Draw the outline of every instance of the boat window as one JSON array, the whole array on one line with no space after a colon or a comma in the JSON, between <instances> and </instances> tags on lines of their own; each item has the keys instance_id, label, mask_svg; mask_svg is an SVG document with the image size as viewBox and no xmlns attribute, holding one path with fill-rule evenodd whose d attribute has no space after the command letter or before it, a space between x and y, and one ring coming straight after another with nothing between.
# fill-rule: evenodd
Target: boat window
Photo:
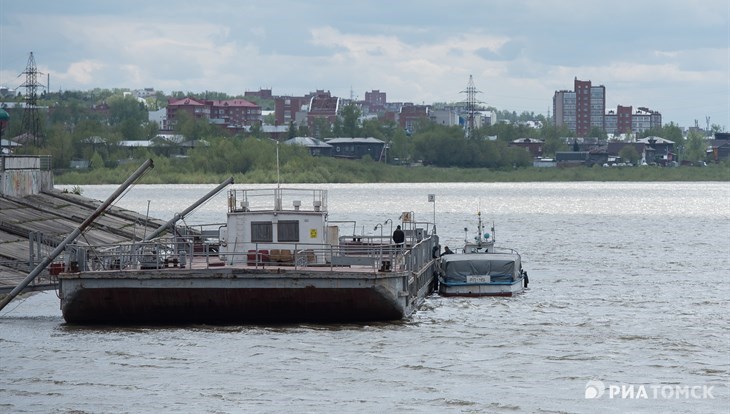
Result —
<instances>
[{"instance_id":1,"label":"boat window","mask_svg":"<svg viewBox=\"0 0 730 414\"><path fill-rule=\"evenodd\" d=\"M273 242L272 222L251 222L251 242Z\"/></svg>"},{"instance_id":2,"label":"boat window","mask_svg":"<svg viewBox=\"0 0 730 414\"><path fill-rule=\"evenodd\" d=\"M277 242L299 242L299 220L290 220L286 221L282 220L277 223Z\"/></svg>"}]
</instances>

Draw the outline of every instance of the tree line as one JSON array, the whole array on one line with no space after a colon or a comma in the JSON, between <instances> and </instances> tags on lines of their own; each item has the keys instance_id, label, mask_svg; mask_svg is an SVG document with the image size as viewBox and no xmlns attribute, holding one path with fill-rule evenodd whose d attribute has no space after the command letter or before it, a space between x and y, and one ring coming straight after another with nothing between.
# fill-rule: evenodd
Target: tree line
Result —
<instances>
[{"instance_id":1,"label":"tree line","mask_svg":"<svg viewBox=\"0 0 730 414\"><path fill-rule=\"evenodd\" d=\"M466 136L462 127L439 125L428 120L421 121L410 135L394 122L377 119L361 119L360 109L354 104L345 105L334 122L330 123L324 118L317 118L311 126L290 124L288 137L311 136L321 139L333 137L373 137L386 142L389 148L388 162L399 164L419 163L441 167L511 169L531 166L533 157L523 148L511 147L509 143L520 138L536 138L544 141L542 153L546 156L570 149L565 140L575 135L565 127L557 127L540 115L502 111L501 116L515 121L483 126ZM159 134L159 124L148 119L148 111L165 107L168 98L159 92L141 102L123 90L94 89L90 91L67 91L60 93L44 93L39 102L49 110L40 112L43 133L38 146L26 144L17 153L52 155L56 168L67 168L72 160L91 160L91 168L114 168L121 159L150 157L149 149L129 149L116 145L123 140L151 140ZM176 168L187 172L244 173L262 165L271 165L272 153L264 148L266 139L259 125L253 125L249 130L233 134L207 122L180 111L174 132L201 144L187 151L186 156L175 163ZM674 141L679 149L697 160L704 150L701 137L689 136L686 140L678 126L670 124L644 133L640 137L656 135ZM22 112L13 110L9 125L3 133L4 139L22 134ZM177 91L171 95L178 98L189 96L204 99L236 99L220 92L188 93ZM181 154L181 149L168 142L166 148L156 148L167 156ZM305 149L287 149L289 157L310 157ZM530 117L542 125L537 128L522 123ZM595 128L590 135L606 139L605 132ZM269 107L273 102L262 102ZM636 154L625 154L628 159Z\"/></svg>"}]
</instances>

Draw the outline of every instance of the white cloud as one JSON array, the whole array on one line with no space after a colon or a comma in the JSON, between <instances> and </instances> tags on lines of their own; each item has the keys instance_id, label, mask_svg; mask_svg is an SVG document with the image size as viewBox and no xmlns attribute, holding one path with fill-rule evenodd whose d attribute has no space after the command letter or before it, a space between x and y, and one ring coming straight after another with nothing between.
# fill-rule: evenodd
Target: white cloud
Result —
<instances>
[{"instance_id":1,"label":"white cloud","mask_svg":"<svg viewBox=\"0 0 730 414\"><path fill-rule=\"evenodd\" d=\"M333 4L326 8L317 4L275 0L265 5L237 1L217 3L215 7L189 2L90 2L79 0L56 7L51 4L41 14L25 2L4 3L0 29L4 42L0 55L0 82L11 87L24 66L29 49L34 50L39 67L51 74L51 82L61 84L65 89L103 87L151 87L168 92L214 90L237 94L263 87L272 88L275 94L303 94L316 89L330 90L340 96L363 95L366 90L377 89L387 92L389 100L420 102L464 100L462 92L471 73L485 102L506 110L546 112L556 89L572 89L574 77L607 86L607 102L648 106L660 110L682 106L687 102L703 102L713 110L712 117L729 127L728 5L724 0L666 2L655 0L640 2L587 3L578 0L544 1L522 0L484 4L467 0L455 0L451 5L423 0L415 10L409 2L372 1L354 4ZM664 118L686 124L699 115L667 109ZM455 13L459 19L445 19L444 15Z\"/></svg>"},{"instance_id":2,"label":"white cloud","mask_svg":"<svg viewBox=\"0 0 730 414\"><path fill-rule=\"evenodd\" d=\"M75 62L70 65L65 72L57 73L59 72L53 73L54 77L59 79L63 82L70 81L70 82L82 85L92 85L98 72L104 69L105 65L100 62L92 60L85 60L83 61Z\"/></svg>"}]
</instances>

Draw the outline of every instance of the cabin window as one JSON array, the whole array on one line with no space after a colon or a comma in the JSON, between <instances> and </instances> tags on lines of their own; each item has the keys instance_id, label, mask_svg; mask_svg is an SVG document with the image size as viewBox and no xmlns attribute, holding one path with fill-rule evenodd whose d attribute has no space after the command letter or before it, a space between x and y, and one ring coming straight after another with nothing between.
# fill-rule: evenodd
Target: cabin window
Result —
<instances>
[{"instance_id":1,"label":"cabin window","mask_svg":"<svg viewBox=\"0 0 730 414\"><path fill-rule=\"evenodd\" d=\"M299 221L295 220L289 221L279 221L277 225L277 242L299 242Z\"/></svg>"},{"instance_id":2,"label":"cabin window","mask_svg":"<svg viewBox=\"0 0 730 414\"><path fill-rule=\"evenodd\" d=\"M272 222L251 222L251 242L273 242Z\"/></svg>"}]
</instances>

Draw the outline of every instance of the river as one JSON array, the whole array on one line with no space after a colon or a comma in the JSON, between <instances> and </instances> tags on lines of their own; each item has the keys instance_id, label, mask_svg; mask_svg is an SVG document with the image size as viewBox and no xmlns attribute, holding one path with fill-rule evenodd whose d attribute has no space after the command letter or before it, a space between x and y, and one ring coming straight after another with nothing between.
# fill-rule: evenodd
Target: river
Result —
<instances>
[{"instance_id":1,"label":"river","mask_svg":"<svg viewBox=\"0 0 730 414\"><path fill-rule=\"evenodd\" d=\"M458 247L475 231L478 210L490 228L494 222L497 245L518 249L531 282L525 293L512 298L442 298L434 294L410 319L391 323L328 325L241 326L77 327L64 324L54 292L25 296L10 303L0 315L0 412L105 413L109 412L294 413L308 412L367 413L393 412L436 413L626 413L730 413L730 286L730 183L709 182L618 183L584 182L580 183L349 184L293 186L327 188L330 220L356 220L367 233L388 219L396 222L402 211L411 211L419 221L435 221L442 245ZM116 204L166 221L214 187L209 185L139 185L133 188ZM190 225L225 221L226 197L222 192L184 220ZM104 200L116 186L82 186L84 196Z\"/></svg>"}]
</instances>

